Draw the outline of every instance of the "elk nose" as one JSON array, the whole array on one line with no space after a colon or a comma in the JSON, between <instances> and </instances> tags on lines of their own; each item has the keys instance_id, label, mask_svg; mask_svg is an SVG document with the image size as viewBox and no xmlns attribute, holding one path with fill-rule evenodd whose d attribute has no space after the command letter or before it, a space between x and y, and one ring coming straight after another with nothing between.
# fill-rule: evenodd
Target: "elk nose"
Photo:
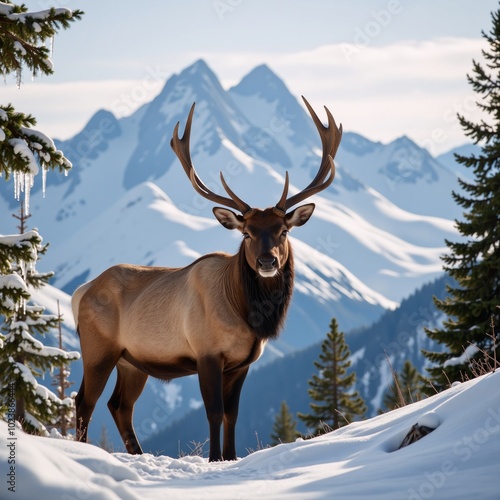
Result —
<instances>
[{"instance_id":1,"label":"elk nose","mask_svg":"<svg viewBox=\"0 0 500 500\"><path fill-rule=\"evenodd\" d=\"M260 256L257 260L259 266L264 270L270 270L275 268L277 261L277 259L273 256Z\"/></svg>"}]
</instances>

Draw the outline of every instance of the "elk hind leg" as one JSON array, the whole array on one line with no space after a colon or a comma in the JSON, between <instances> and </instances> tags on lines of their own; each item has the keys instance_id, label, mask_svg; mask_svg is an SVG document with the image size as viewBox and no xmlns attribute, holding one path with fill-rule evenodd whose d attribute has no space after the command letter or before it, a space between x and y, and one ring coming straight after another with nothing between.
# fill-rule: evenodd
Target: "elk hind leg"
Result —
<instances>
[{"instance_id":1,"label":"elk hind leg","mask_svg":"<svg viewBox=\"0 0 500 500\"><path fill-rule=\"evenodd\" d=\"M129 363L122 359L117 363L117 379L114 391L108 403L108 408L112 415L126 448L128 453L133 454L142 454L143 452L136 435L133 425L133 412L135 403L142 392L147 381L148 375L133 366Z\"/></svg>"}]
</instances>

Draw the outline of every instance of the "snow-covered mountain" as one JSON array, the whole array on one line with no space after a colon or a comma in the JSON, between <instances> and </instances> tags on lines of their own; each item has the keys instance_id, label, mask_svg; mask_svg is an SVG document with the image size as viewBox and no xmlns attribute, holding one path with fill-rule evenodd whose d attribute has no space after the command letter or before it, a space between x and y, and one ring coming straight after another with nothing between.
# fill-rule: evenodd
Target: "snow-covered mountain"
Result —
<instances>
[{"instance_id":1,"label":"snow-covered mountain","mask_svg":"<svg viewBox=\"0 0 500 500\"><path fill-rule=\"evenodd\" d=\"M168 144L176 121L184 124L191 103L197 101L191 142L193 160L202 178L214 190L221 191L218 175L221 169L232 188L252 205L263 207L273 205L281 193L285 169L290 171L292 192L308 183L319 165L319 138L310 117L280 79L267 66L259 66L228 92L223 89L211 69L201 60L170 78L158 96L131 116L117 120L110 112L99 110L79 135L59 145L75 165L67 179L55 173L48 176L47 196L43 201L37 185L32 196L33 222L52 247L40 266L57 271L54 285L71 292L80 281L94 276L111 264L124 261L144 264L185 265L195 256L214 250L236 251L239 235L227 233L212 220L210 203L196 195ZM346 131L337 156L337 175L332 187L314 198L318 208L311 222L295 231L298 272L296 303L308 296L323 305L329 317L335 313L341 326L347 329L368 323L441 271L440 255L444 252L444 238L457 237L452 220L460 213L450 197L457 177L405 137L385 146ZM2 183L4 210L12 210L11 185ZM314 104L321 117L321 106ZM341 277L341 287L334 281ZM354 300L356 313L351 313ZM337 116L338 121L349 119Z\"/></svg>"},{"instance_id":2,"label":"snow-covered mountain","mask_svg":"<svg viewBox=\"0 0 500 500\"><path fill-rule=\"evenodd\" d=\"M290 172L291 194L308 184L320 164L320 141L312 121L299 100L289 92L284 82L265 65L256 68L231 89L224 89L211 69L201 59L168 80L158 96L129 117L118 119L108 111L100 109L78 135L57 145L75 165L67 177L51 172L47 177L46 198L42 198L41 179L37 179L31 195L32 225L39 228L43 238L52 244L38 266L40 270L55 270L54 287L70 293L79 285L115 263L126 262L149 265L184 266L202 254L218 250L236 252L241 237L225 230L211 215L212 204L196 194L169 145L175 123L181 121L181 134L191 104L196 101L191 142L192 160L205 183L214 191L222 192L218 174L221 170L233 190L254 207L274 206L281 193L286 169ZM321 341L333 315L346 332L371 323L419 287L441 274L441 254L445 251L444 238L457 239L453 219L461 216L451 197L458 176L405 137L384 146L350 132L345 132L336 160L337 172L333 186L313 198L317 208L310 222L292 232L296 266L295 292L285 329L279 340L269 346L265 361ZM171 414L176 413L176 394L192 382L165 386L150 384L143 401L146 409L160 399L172 401ZM6 215L18 209L12 195L12 181L0 182L0 211ZM2 219L2 233L15 232L15 220L9 216ZM347 131L356 126L331 110ZM312 103L321 119L326 119L320 103ZM199 405L185 394L183 404ZM93 430L97 437L100 427Z\"/></svg>"}]
</instances>

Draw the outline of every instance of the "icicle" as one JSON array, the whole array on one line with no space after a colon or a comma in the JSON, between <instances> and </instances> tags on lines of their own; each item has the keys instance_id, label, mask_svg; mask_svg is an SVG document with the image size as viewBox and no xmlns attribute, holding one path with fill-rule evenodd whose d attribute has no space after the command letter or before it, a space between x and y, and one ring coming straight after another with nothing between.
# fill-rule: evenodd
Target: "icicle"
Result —
<instances>
[{"instance_id":1,"label":"icicle","mask_svg":"<svg viewBox=\"0 0 500 500\"><path fill-rule=\"evenodd\" d=\"M21 275L24 281L26 281L26 264L24 260L19 260L18 263L19 268L21 272Z\"/></svg>"},{"instance_id":2,"label":"icicle","mask_svg":"<svg viewBox=\"0 0 500 500\"><path fill-rule=\"evenodd\" d=\"M19 200L20 193L19 192L19 177L20 173L18 171L14 170L13 174L14 178L13 180L14 182L14 196L16 200Z\"/></svg>"},{"instance_id":3,"label":"icicle","mask_svg":"<svg viewBox=\"0 0 500 500\"><path fill-rule=\"evenodd\" d=\"M46 181L47 169L46 167L42 167L42 194L43 198L45 198L46 186Z\"/></svg>"},{"instance_id":4,"label":"icicle","mask_svg":"<svg viewBox=\"0 0 500 500\"><path fill-rule=\"evenodd\" d=\"M29 173L28 174L24 174L24 206L25 214L29 216L30 200L30 192L32 187L34 183L34 178L33 174Z\"/></svg>"}]
</instances>

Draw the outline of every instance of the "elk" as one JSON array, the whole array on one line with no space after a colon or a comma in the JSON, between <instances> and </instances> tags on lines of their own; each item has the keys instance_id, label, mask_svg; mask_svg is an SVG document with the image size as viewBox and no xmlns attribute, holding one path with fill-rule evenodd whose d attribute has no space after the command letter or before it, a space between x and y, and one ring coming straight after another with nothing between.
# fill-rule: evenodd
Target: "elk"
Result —
<instances>
[{"instance_id":1,"label":"elk","mask_svg":"<svg viewBox=\"0 0 500 500\"><path fill-rule=\"evenodd\" d=\"M240 231L244 237L236 255L218 252L205 255L186 267L180 268L152 267L123 264L113 266L91 281L80 286L72 296L72 308L80 339L83 364L83 379L76 398L77 438L86 443L89 423L95 406L114 367L118 370L116 384L108 406L128 452L135 455L143 453L132 424L134 405L150 376L166 381L197 373L209 426L210 447L209 461L236 460L235 431L241 389L250 365L260 357L267 341L277 337L283 325L292 294L294 275L292 248L287 235L291 228L306 224L316 207L312 202L288 211L293 206L328 187L335 176L334 158L343 133L327 107L328 126L324 126L308 102L303 98L320 135L323 151L319 170L309 185L299 193L288 197L289 179L287 171L281 197L274 207L264 209L252 208L230 189L221 173L221 183L229 197L214 193L202 182L192 163L190 153L190 135L195 103L190 109L183 136L179 137L179 122L175 127L171 144L194 189L203 197L224 207L213 207L213 214L224 228ZM220 441L222 423L224 432L222 449Z\"/></svg>"}]
</instances>

